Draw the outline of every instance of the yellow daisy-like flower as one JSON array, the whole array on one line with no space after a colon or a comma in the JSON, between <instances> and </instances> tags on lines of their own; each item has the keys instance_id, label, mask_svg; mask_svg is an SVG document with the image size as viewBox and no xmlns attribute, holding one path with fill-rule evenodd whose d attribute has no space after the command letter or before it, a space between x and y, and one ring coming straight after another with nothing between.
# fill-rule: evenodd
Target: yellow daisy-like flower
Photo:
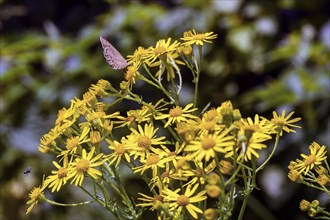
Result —
<instances>
[{"instance_id":1,"label":"yellow daisy-like flower","mask_svg":"<svg viewBox=\"0 0 330 220\"><path fill-rule=\"evenodd\" d=\"M313 169L315 165L316 166L321 165L323 161L327 158L326 154L327 154L326 146L324 145L320 146L318 143L314 142L309 146L310 152L310 154L309 155L301 154L301 157L303 157L303 160L296 160L296 163L294 168L300 173L304 172L304 176L305 175L307 174L309 170Z\"/></svg>"},{"instance_id":2,"label":"yellow daisy-like flower","mask_svg":"<svg viewBox=\"0 0 330 220\"><path fill-rule=\"evenodd\" d=\"M120 116L116 117L120 120L113 123L118 124L120 124L116 127L123 127L127 126L131 128L136 128L137 124L137 123L148 122L149 122L152 116L152 114L149 109L145 108L143 108L139 109L131 110L127 111L127 117Z\"/></svg>"},{"instance_id":3,"label":"yellow daisy-like flower","mask_svg":"<svg viewBox=\"0 0 330 220\"><path fill-rule=\"evenodd\" d=\"M126 145L117 141L112 141L108 139L105 140L109 143L109 144L108 148L112 150L113 151L108 157L109 161L109 165L114 164L114 162L116 167L117 167L121 161L122 158L125 158L127 162L130 162L129 149Z\"/></svg>"},{"instance_id":4,"label":"yellow daisy-like flower","mask_svg":"<svg viewBox=\"0 0 330 220\"><path fill-rule=\"evenodd\" d=\"M197 183L200 184L205 184L207 177L215 168L216 167L216 163L214 160L207 165L200 161L196 162L195 160L195 169L191 169L187 171L187 173L191 172L191 180L184 185L185 186L191 184L189 185L193 185Z\"/></svg>"},{"instance_id":5,"label":"yellow daisy-like flower","mask_svg":"<svg viewBox=\"0 0 330 220\"><path fill-rule=\"evenodd\" d=\"M29 194L30 200L27 201L27 204L30 204L29 208L27 210L26 214L28 214L39 201L41 201L45 200L45 196L44 196L43 192L45 188L45 185L41 185L43 186L36 187L35 186Z\"/></svg>"},{"instance_id":6,"label":"yellow daisy-like flower","mask_svg":"<svg viewBox=\"0 0 330 220\"><path fill-rule=\"evenodd\" d=\"M156 133L158 129L157 127L156 130L152 124L145 124L144 128L143 129L141 125L138 125L138 131L133 128L131 130L132 132L123 143L128 147L131 149L130 154L130 155L134 155L134 159L135 159L140 156L140 159L144 159L151 151L154 151L154 147L161 145L166 143L163 141L165 138L164 136L160 137L156 137Z\"/></svg>"},{"instance_id":7,"label":"yellow daisy-like flower","mask_svg":"<svg viewBox=\"0 0 330 220\"><path fill-rule=\"evenodd\" d=\"M128 57L127 61L128 65L135 63L139 65L140 64L146 59L146 56L147 58L150 52L150 48L146 49L145 48L140 46L141 47L139 47L134 51L133 55L129 55L126 57Z\"/></svg>"},{"instance_id":8,"label":"yellow daisy-like flower","mask_svg":"<svg viewBox=\"0 0 330 220\"><path fill-rule=\"evenodd\" d=\"M163 203L163 196L159 195L152 196L148 196L144 194L140 193L138 193L138 194L143 197L140 197L137 199L142 201L142 202L138 204L137 205L137 206L146 207L151 206L150 210L155 211L153 210L158 210Z\"/></svg>"},{"instance_id":9,"label":"yellow daisy-like flower","mask_svg":"<svg viewBox=\"0 0 330 220\"><path fill-rule=\"evenodd\" d=\"M227 134L231 131L228 129L224 130L222 130L213 134L203 134L194 140L189 143L184 150L189 153L189 158L193 158L197 161L201 161L201 160L205 159L205 161L209 161L212 157L213 158L217 157L217 153L225 153L232 148L235 142L234 141L234 137Z\"/></svg>"},{"instance_id":10,"label":"yellow daisy-like flower","mask_svg":"<svg viewBox=\"0 0 330 220\"><path fill-rule=\"evenodd\" d=\"M166 63L167 61L167 53L176 51L180 49L180 43L177 41L173 41L175 42L171 43L171 38L166 39L168 40L162 39L157 42L155 47L150 47L149 50L149 54L147 58L148 63L149 65L153 63L158 58L164 62L162 63Z\"/></svg>"},{"instance_id":11,"label":"yellow daisy-like flower","mask_svg":"<svg viewBox=\"0 0 330 220\"><path fill-rule=\"evenodd\" d=\"M152 154L154 153L150 154L144 159L141 159L142 166L134 167L133 169L134 173L140 172L139 173L143 174L146 170L151 169L152 173L152 178L158 176L159 170L161 168L165 168L165 164L172 160L171 158L164 158L165 154Z\"/></svg>"},{"instance_id":12,"label":"yellow daisy-like flower","mask_svg":"<svg viewBox=\"0 0 330 220\"><path fill-rule=\"evenodd\" d=\"M244 160L247 161L251 160L253 157L258 158L259 158L259 153L256 151L262 149L267 148L267 145L262 142L264 142L272 138L271 137L271 136L260 133L253 133L252 137L246 142L241 143L241 147L239 147L235 150L238 152L238 156L237 160L240 160L243 156L244 158ZM228 157L228 155L225 156Z\"/></svg>"},{"instance_id":13,"label":"yellow daisy-like flower","mask_svg":"<svg viewBox=\"0 0 330 220\"><path fill-rule=\"evenodd\" d=\"M68 166L68 161L67 157L64 157L64 165L62 166L60 166L57 162L53 161L54 166L59 169L55 171L50 172L54 175L52 175L48 176L43 184L48 185L49 188L53 188L51 190L52 192L57 191L59 191L62 186L65 185L68 179L68 174L70 170L70 169Z\"/></svg>"},{"instance_id":14,"label":"yellow daisy-like flower","mask_svg":"<svg viewBox=\"0 0 330 220\"><path fill-rule=\"evenodd\" d=\"M274 127L274 126L270 121L265 118L261 118L257 113L254 117L254 121L253 119L249 117L245 119L246 118L242 118L240 122L240 128L246 131L251 131L251 133L256 132L262 133L265 134L269 134L273 131Z\"/></svg>"},{"instance_id":15,"label":"yellow daisy-like flower","mask_svg":"<svg viewBox=\"0 0 330 220\"><path fill-rule=\"evenodd\" d=\"M155 117L156 120L168 119L167 123L163 126L166 128L167 126L172 124L176 122L188 121L188 119L193 119L198 118L197 116L190 114L193 112L197 110L197 108L192 108L193 106L192 102L185 107L182 110L182 107L178 106L174 107L170 110L168 114L163 114L156 116Z\"/></svg>"},{"instance_id":16,"label":"yellow daisy-like flower","mask_svg":"<svg viewBox=\"0 0 330 220\"><path fill-rule=\"evenodd\" d=\"M194 30L185 32L184 31L183 38L180 39L186 42L183 43L183 45L192 45L194 44L198 46L198 45L202 45L201 46L205 43L212 43L211 39L212 40L217 38L217 34L212 33L214 32L198 33L193 29Z\"/></svg>"},{"instance_id":17,"label":"yellow daisy-like flower","mask_svg":"<svg viewBox=\"0 0 330 220\"><path fill-rule=\"evenodd\" d=\"M277 114L274 110L273 113L273 119L271 119L271 122L278 127L278 128L282 137L283 130L289 133L292 132L296 133L296 131L292 129L291 129L288 127L301 128L301 127L294 124L302 119L300 118L296 118L290 119L290 117L295 113L293 112L289 113L286 117L285 114L285 110L283 110L281 115L277 115Z\"/></svg>"},{"instance_id":18,"label":"yellow daisy-like flower","mask_svg":"<svg viewBox=\"0 0 330 220\"><path fill-rule=\"evenodd\" d=\"M60 133L54 129L50 129L52 130L42 136L40 140L40 143L38 147L38 150L43 153L48 153L55 150L56 146L55 141L60 135Z\"/></svg>"},{"instance_id":19,"label":"yellow daisy-like flower","mask_svg":"<svg viewBox=\"0 0 330 220\"><path fill-rule=\"evenodd\" d=\"M101 165L106 161L104 160L99 160L103 157L103 153L98 154L94 158L95 147L92 147L90 152L87 154L85 149L82 150L82 153L81 158L76 158L74 162L71 163L72 168L69 173L68 175L68 179L73 178L71 182L71 185L73 182L76 186L77 185L81 186L84 179L86 173L94 179L98 179L103 174L98 170L93 167L97 167Z\"/></svg>"},{"instance_id":20,"label":"yellow daisy-like flower","mask_svg":"<svg viewBox=\"0 0 330 220\"><path fill-rule=\"evenodd\" d=\"M136 82L137 77L140 75L139 70L138 72L139 68L139 64L137 63L132 63L132 65L128 66L126 71L125 74L125 79L128 83L129 89L132 89L132 87Z\"/></svg>"},{"instance_id":21,"label":"yellow daisy-like flower","mask_svg":"<svg viewBox=\"0 0 330 220\"><path fill-rule=\"evenodd\" d=\"M204 190L197 193L197 195L193 196L195 193L199 185L197 184L192 187L192 185L188 185L185 190L184 194L179 194L180 190L180 188L173 191L168 188L164 189L162 192L164 197L164 201L169 203L170 210L175 213L174 216L179 216L183 209L186 209L194 219L198 219L198 214L196 213L203 213L201 209L192 204L194 203L201 202L207 198L207 196L205 196L206 191Z\"/></svg>"}]
</instances>

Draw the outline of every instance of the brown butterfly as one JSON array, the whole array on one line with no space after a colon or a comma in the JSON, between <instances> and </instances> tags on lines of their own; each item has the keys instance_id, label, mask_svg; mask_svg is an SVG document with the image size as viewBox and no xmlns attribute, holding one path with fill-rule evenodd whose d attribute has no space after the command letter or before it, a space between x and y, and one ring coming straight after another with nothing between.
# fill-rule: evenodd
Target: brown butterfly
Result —
<instances>
[{"instance_id":1,"label":"brown butterfly","mask_svg":"<svg viewBox=\"0 0 330 220\"><path fill-rule=\"evenodd\" d=\"M110 67L114 69L114 70L123 69L126 67L127 67L127 63L125 59L117 50L114 46L112 46L110 42L105 39L101 36L100 37L100 41L103 48L103 53L106 60Z\"/></svg>"}]
</instances>

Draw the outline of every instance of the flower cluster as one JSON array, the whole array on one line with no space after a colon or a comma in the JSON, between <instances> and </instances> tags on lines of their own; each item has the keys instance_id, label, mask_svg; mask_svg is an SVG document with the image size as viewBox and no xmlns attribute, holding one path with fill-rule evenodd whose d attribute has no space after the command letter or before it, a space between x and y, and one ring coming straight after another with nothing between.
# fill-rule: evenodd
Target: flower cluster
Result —
<instances>
[{"instance_id":1,"label":"flower cluster","mask_svg":"<svg viewBox=\"0 0 330 220\"><path fill-rule=\"evenodd\" d=\"M327 194L328 198L330 198L330 189L329 191L330 183L330 168L328 163L326 159L327 157L327 147L324 145L320 146L318 143L314 142L309 145L309 154L301 154L302 159L298 159L291 161L288 167L289 171L288 176L291 181L302 184L307 185L307 186L318 190ZM320 206L318 199L311 202L309 202L306 200L302 200L300 203L300 209L307 212L309 216L321 219L330 219L330 213Z\"/></svg>"},{"instance_id":2,"label":"flower cluster","mask_svg":"<svg viewBox=\"0 0 330 220\"><path fill-rule=\"evenodd\" d=\"M267 163L275 152L279 140L283 132L295 132L294 128L300 128L295 124L301 118L291 118L293 112L288 114L284 111L279 114L273 112L273 118L268 119L257 114L252 117L242 117L239 110L233 107L230 101L223 102L220 106L212 107L201 111L197 106L198 86L202 63L202 49L205 43L210 43L218 36L212 32L200 34L193 30L183 34L182 42L169 38L160 40L154 46L147 48L139 47L132 55L128 56L128 66L125 73L125 80L120 83L119 90L115 89L108 81L100 80L83 95L82 99L74 98L69 108L64 108L59 111L54 127L40 139L39 152L56 155L57 161L52 162L55 167L50 175L46 176L41 186L31 191L28 212L40 201L45 201L56 205L60 204L46 198L43 193L47 188L53 192L58 191L67 184L78 186L91 196L92 200L78 204L87 204L94 201L107 209L117 218L138 219L145 207L157 213L158 219L215 219L221 216L230 216L238 190L236 185L240 178L245 185L242 193L248 196L256 186L255 176ZM118 170L120 166L128 166L134 175L141 177L149 186L150 194L139 193L138 201L133 201L124 188ZM195 85L194 99L192 103L182 104L179 99L182 86L182 79L180 68L184 66L191 70ZM131 89L138 80L161 92L165 98L148 103ZM296 162L297 173L306 173L324 160L324 148L312 150L315 160L304 158L310 161L308 165L304 162ZM116 105L125 100L136 102L141 108L129 109L124 113L114 111ZM110 192L117 192L122 199L122 203L112 203ZM270 152L266 160L257 162L262 150ZM95 192L89 192L83 187L89 183L94 184ZM275 138L274 146L269 147L270 140ZM166 73L166 82L162 79ZM193 53L198 50L198 56ZM212 202L207 201L210 197Z\"/></svg>"}]
</instances>

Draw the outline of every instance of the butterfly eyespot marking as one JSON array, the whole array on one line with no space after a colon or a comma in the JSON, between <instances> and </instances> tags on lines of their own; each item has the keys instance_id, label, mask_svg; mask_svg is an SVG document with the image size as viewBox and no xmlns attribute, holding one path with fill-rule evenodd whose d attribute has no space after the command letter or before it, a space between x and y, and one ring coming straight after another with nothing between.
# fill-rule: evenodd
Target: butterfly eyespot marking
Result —
<instances>
[{"instance_id":1,"label":"butterfly eyespot marking","mask_svg":"<svg viewBox=\"0 0 330 220\"><path fill-rule=\"evenodd\" d=\"M103 49L103 53L106 60L110 67L114 69L115 70L123 69L127 67L127 62L125 59L118 51L114 46L112 46L110 42L105 39L101 36L100 37L100 41Z\"/></svg>"}]
</instances>

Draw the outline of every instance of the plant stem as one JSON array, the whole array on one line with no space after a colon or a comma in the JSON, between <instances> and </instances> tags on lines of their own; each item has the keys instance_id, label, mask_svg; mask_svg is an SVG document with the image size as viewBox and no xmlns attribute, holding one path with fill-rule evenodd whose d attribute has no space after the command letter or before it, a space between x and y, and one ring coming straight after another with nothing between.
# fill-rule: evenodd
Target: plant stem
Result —
<instances>
[{"instance_id":1,"label":"plant stem","mask_svg":"<svg viewBox=\"0 0 330 220\"><path fill-rule=\"evenodd\" d=\"M277 148L279 142L280 132L278 132L276 136L276 137L273 149L272 151L266 160L257 168L255 172L257 173L258 172L262 169L263 169L266 164L267 164L274 154Z\"/></svg>"}]
</instances>

